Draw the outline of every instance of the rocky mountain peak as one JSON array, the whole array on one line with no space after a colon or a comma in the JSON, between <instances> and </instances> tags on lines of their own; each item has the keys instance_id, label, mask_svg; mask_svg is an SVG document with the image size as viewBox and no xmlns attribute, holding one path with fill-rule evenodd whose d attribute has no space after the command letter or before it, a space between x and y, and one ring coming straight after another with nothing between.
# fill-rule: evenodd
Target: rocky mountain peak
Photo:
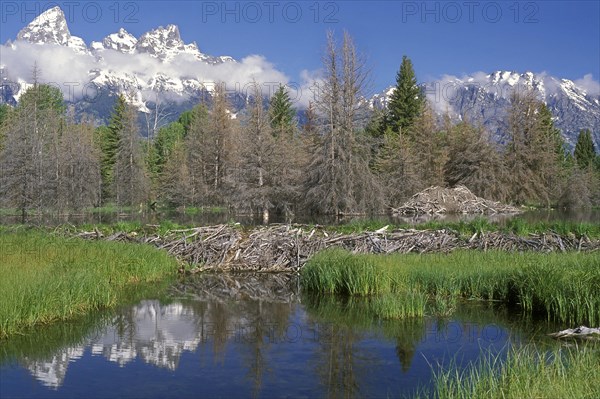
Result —
<instances>
[{"instance_id":1,"label":"rocky mountain peak","mask_svg":"<svg viewBox=\"0 0 600 399\"><path fill-rule=\"evenodd\" d=\"M104 38L102 42L103 48L116 50L125 53L132 53L135 51L136 45L138 42L137 38L122 28L117 32L109 35Z\"/></svg>"},{"instance_id":2,"label":"rocky mountain peak","mask_svg":"<svg viewBox=\"0 0 600 399\"><path fill-rule=\"evenodd\" d=\"M52 44L70 47L80 53L88 53L88 49L83 39L71 35L64 13L60 7L57 6L46 11L38 16L29 24L18 33L17 39L29 42L35 44Z\"/></svg>"},{"instance_id":3,"label":"rocky mountain peak","mask_svg":"<svg viewBox=\"0 0 600 399\"><path fill-rule=\"evenodd\" d=\"M50 44L67 45L71 36L64 13L61 8L57 6L46 11L38 16L29 24L18 33L17 39L26 41L37 44Z\"/></svg>"},{"instance_id":4,"label":"rocky mountain peak","mask_svg":"<svg viewBox=\"0 0 600 399\"><path fill-rule=\"evenodd\" d=\"M186 47L180 36L179 28L175 25L169 25L165 28L161 26L142 35L136 45L136 50L141 53L147 53L163 60L169 59L178 53L185 51Z\"/></svg>"}]
</instances>

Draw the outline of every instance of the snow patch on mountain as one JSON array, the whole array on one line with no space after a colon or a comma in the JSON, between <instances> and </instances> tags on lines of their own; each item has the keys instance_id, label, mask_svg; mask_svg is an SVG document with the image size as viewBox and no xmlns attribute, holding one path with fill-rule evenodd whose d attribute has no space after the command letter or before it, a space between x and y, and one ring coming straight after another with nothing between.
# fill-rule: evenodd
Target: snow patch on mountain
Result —
<instances>
[{"instance_id":1,"label":"snow patch on mountain","mask_svg":"<svg viewBox=\"0 0 600 399\"><path fill-rule=\"evenodd\" d=\"M438 115L448 114L455 120L467 119L476 123L483 123L495 136L499 141L503 141L506 129L505 117L510 105L510 98L514 91L534 90L538 98L546 104L554 116L555 125L562 131L569 146L574 146L580 129L591 129L596 146L600 145L600 86L590 74L576 82L566 79L559 79L544 73L504 71L496 71L491 73L478 72L470 75L461 77L446 75L440 79L422 85L429 102ZM374 96L372 100L372 106L377 107L387 106L395 87L390 87L383 92Z\"/></svg>"},{"instance_id":2,"label":"snow patch on mountain","mask_svg":"<svg viewBox=\"0 0 600 399\"><path fill-rule=\"evenodd\" d=\"M101 41L93 41L88 48L82 39L71 35L63 12L58 6L40 15L18 33L17 40L0 46L3 61L0 66L3 82L12 82L11 90L3 90L1 101L14 103L25 88L22 82L30 82L32 66L36 63L41 72L40 82L53 84L61 89L67 101L75 102L90 99L90 92L101 91L116 94L127 94L140 111L147 112L147 103L164 100L180 103L196 98L203 92L210 94L217 83L224 83L229 91L246 87L253 82L262 83L287 83L288 77L262 56L250 55L238 62L230 56L213 56L202 53L195 42L185 44L176 25L161 26L146 33L137 38L124 29L108 35Z\"/></svg>"}]
</instances>

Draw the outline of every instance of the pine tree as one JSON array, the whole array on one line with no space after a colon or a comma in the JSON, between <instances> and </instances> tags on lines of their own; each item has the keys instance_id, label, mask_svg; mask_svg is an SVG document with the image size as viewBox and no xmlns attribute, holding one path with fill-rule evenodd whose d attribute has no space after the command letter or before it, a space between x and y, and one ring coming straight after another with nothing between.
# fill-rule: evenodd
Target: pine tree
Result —
<instances>
[{"instance_id":1,"label":"pine tree","mask_svg":"<svg viewBox=\"0 0 600 399\"><path fill-rule=\"evenodd\" d=\"M375 162L374 167L385 189L385 195L387 206L397 207L422 188L416 160L412 150L410 141L406 135L399 135L388 128L383 140L383 144L380 152Z\"/></svg>"},{"instance_id":2,"label":"pine tree","mask_svg":"<svg viewBox=\"0 0 600 399\"><path fill-rule=\"evenodd\" d=\"M277 136L283 134L288 136L296 130L295 118L296 112L293 106L288 92L283 85L280 85L278 89L271 98L269 108L270 125L274 135Z\"/></svg>"},{"instance_id":3,"label":"pine tree","mask_svg":"<svg viewBox=\"0 0 600 399\"><path fill-rule=\"evenodd\" d=\"M566 163L566 153L565 142L559 129L555 127L552 113L546 104L539 102L539 112L538 116L540 128L546 141L549 146L549 150L553 151L561 162L562 164Z\"/></svg>"},{"instance_id":4,"label":"pine tree","mask_svg":"<svg viewBox=\"0 0 600 399\"><path fill-rule=\"evenodd\" d=\"M176 144L184 139L185 132L185 128L180 122L176 121L159 129L157 134L153 141L148 158L149 169L152 174L154 179L158 178L162 172L164 166L167 162Z\"/></svg>"},{"instance_id":5,"label":"pine tree","mask_svg":"<svg viewBox=\"0 0 600 399\"><path fill-rule=\"evenodd\" d=\"M292 210L299 196L302 177L302 170L306 163L306 140L299 136L294 107L287 91L284 86L280 86L270 101L268 112L274 147L270 162L274 166L271 174L272 186L270 199L275 209L287 217L292 214ZM304 133L310 136L314 135L317 129L314 109L311 103L306 113L308 125L304 126L310 131Z\"/></svg>"},{"instance_id":6,"label":"pine tree","mask_svg":"<svg viewBox=\"0 0 600 399\"><path fill-rule=\"evenodd\" d=\"M595 161L596 155L595 147L592 139L591 132L589 129L580 130L574 152L574 156L578 166L583 169L587 168L589 165L593 165Z\"/></svg>"},{"instance_id":7,"label":"pine tree","mask_svg":"<svg viewBox=\"0 0 600 399\"><path fill-rule=\"evenodd\" d=\"M407 129L420 114L425 103L425 98L420 87L418 85L411 60L405 55L403 57L401 65L396 78L396 86L387 107L387 119L385 123L385 127L389 127L395 132L400 133Z\"/></svg>"},{"instance_id":8,"label":"pine tree","mask_svg":"<svg viewBox=\"0 0 600 399\"><path fill-rule=\"evenodd\" d=\"M111 190L113 185L114 171L119 142L124 132L124 122L127 105L126 98L122 95L118 95L108 126L99 128L98 132L101 151L102 152L101 163L102 189L102 202L105 203L114 198L114 194Z\"/></svg>"}]
</instances>

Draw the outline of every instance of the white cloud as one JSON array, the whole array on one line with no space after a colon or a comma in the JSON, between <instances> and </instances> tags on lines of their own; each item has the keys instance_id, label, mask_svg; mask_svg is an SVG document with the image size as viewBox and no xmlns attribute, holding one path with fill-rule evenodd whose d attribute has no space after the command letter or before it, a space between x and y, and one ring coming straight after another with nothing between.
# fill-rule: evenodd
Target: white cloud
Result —
<instances>
[{"instance_id":1,"label":"white cloud","mask_svg":"<svg viewBox=\"0 0 600 399\"><path fill-rule=\"evenodd\" d=\"M586 74L583 78L575 80L574 83L578 86L582 87L589 95L596 96L600 96L600 82L594 79L592 74Z\"/></svg>"},{"instance_id":2,"label":"white cloud","mask_svg":"<svg viewBox=\"0 0 600 399\"><path fill-rule=\"evenodd\" d=\"M83 89L95 75L89 71L99 70L110 71L112 75L130 80L133 76L137 78L134 89L142 91L147 99L154 99L153 93L147 90L157 77L163 76L197 80L208 87L219 82L225 83L226 89L233 91L243 91L255 82L264 87L275 87L281 84L288 84L289 78L261 55L250 55L237 62L227 62L212 65L199 61L189 54L180 54L166 64L147 54L126 54L113 50L102 51L100 60L92 55L79 53L68 47L55 45L38 45L19 41L0 46L0 65L6 68L7 77L13 81L31 81L33 64L37 64L41 72L40 82L52 83L62 90L67 100L76 100L86 93ZM171 94L167 94L171 100L175 99ZM122 90L129 90L133 87L126 87ZM73 86L80 89L73 91ZM163 89L169 91L169 87Z\"/></svg>"}]
</instances>

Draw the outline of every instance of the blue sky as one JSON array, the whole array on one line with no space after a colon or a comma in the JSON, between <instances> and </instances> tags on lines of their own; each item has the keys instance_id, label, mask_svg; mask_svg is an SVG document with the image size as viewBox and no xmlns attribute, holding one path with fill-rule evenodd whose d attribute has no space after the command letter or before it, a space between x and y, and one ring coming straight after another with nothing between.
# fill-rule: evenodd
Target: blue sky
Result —
<instances>
[{"instance_id":1,"label":"blue sky","mask_svg":"<svg viewBox=\"0 0 600 399\"><path fill-rule=\"evenodd\" d=\"M254 53L262 55L293 81L299 81L302 70L314 71L319 68L327 30L347 31L354 37L358 50L363 53L372 72L372 90L379 91L392 84L403 54L412 58L419 81L427 81L447 74L459 76L479 71L504 70L546 72L556 76L575 80L591 73L596 81L600 78L600 1L419 1L265 1L243 2L201 1L109 1L25 2L4 0L1 4L0 43L15 38L18 31L34 18L35 14L59 4L66 13L72 34L83 38L88 44L93 40L98 40L122 27L137 36L160 25L177 24L185 42L196 41L201 51L213 55L229 55L239 59Z\"/></svg>"}]
</instances>

